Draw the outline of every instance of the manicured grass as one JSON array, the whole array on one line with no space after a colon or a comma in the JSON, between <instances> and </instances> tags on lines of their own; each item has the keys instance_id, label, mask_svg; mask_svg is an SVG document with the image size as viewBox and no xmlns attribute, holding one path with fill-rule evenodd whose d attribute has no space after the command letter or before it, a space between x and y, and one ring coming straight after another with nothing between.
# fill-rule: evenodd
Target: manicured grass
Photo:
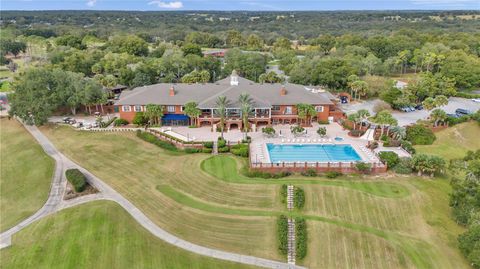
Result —
<instances>
[{"instance_id":1,"label":"manicured grass","mask_svg":"<svg viewBox=\"0 0 480 269\"><path fill-rule=\"evenodd\" d=\"M202 162L202 168L205 172L225 181L235 183L247 183L282 184L286 182L298 184L316 184L328 186L335 186L349 188L356 190L361 191L377 196L393 198L401 198L409 195L409 190L405 187L399 184L385 181L366 181L342 180L301 178L300 179L296 176L280 179L272 179L250 178L242 175L237 167L238 163L242 161L237 158L222 156L213 156Z\"/></svg>"},{"instance_id":2,"label":"manicured grass","mask_svg":"<svg viewBox=\"0 0 480 269\"><path fill-rule=\"evenodd\" d=\"M3 231L15 225L32 214L40 208L47 199L53 174L54 162L43 150L37 143L33 137L26 131L20 123L15 120L9 120L4 118L0 120L0 150L1 154L0 169L0 230Z\"/></svg>"},{"instance_id":3,"label":"manicured grass","mask_svg":"<svg viewBox=\"0 0 480 269\"><path fill-rule=\"evenodd\" d=\"M60 150L101 178L135 204L159 226L187 240L203 245L240 253L285 261L285 257L277 250L276 217L281 214L306 218L309 233L308 254L301 263L311 268L345 267L366 268L467 268L465 261L447 238L456 236L457 230L443 230L429 224L430 219L436 217L441 225L455 225L448 217L448 203L443 200L433 203L434 195L448 198L447 189L432 183L429 192L419 188L417 183L426 179L413 177L365 178L361 176L344 176L333 180L324 178L307 178L296 176L279 179L267 179L247 178L238 173L245 163L243 159L223 155L215 157L204 154L174 156L155 146L142 141L131 134L78 132L66 127L49 127L43 129ZM287 183L304 188L306 197L304 210L288 212L281 202L280 191L281 185ZM332 241L325 241L328 236L334 236ZM440 232L448 234L439 237Z\"/></svg>"},{"instance_id":4,"label":"manicured grass","mask_svg":"<svg viewBox=\"0 0 480 269\"><path fill-rule=\"evenodd\" d=\"M473 121L456 125L436 133L435 134L437 138L433 145L427 146L415 146L418 153L422 153L435 155L448 159L462 158L468 150L476 150L480 149L480 127L478 123Z\"/></svg>"},{"instance_id":5,"label":"manicured grass","mask_svg":"<svg viewBox=\"0 0 480 269\"><path fill-rule=\"evenodd\" d=\"M13 237L13 245L1 251L2 268L159 268L254 268L194 254L171 245L155 237L141 226L126 212L114 202L98 201L68 209L41 220L33 224Z\"/></svg>"}]
</instances>

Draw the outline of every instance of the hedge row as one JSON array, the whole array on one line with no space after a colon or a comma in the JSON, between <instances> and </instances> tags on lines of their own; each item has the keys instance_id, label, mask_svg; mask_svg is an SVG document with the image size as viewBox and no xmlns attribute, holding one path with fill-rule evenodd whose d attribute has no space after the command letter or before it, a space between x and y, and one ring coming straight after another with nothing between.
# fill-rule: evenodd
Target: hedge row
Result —
<instances>
[{"instance_id":1,"label":"hedge row","mask_svg":"<svg viewBox=\"0 0 480 269\"><path fill-rule=\"evenodd\" d=\"M280 195L281 199L281 202L285 204L287 200L288 186L285 184L284 183L281 187Z\"/></svg>"},{"instance_id":2,"label":"hedge row","mask_svg":"<svg viewBox=\"0 0 480 269\"><path fill-rule=\"evenodd\" d=\"M167 150L172 151L178 151L178 148L174 145L170 143L163 141L159 139L154 135L150 133L146 132L142 132L141 130L137 130L137 137L147 142L151 143L160 147Z\"/></svg>"},{"instance_id":3,"label":"hedge row","mask_svg":"<svg viewBox=\"0 0 480 269\"><path fill-rule=\"evenodd\" d=\"M246 170L248 171L244 172L244 175L251 178L256 178L271 179L269 178L276 179L286 177L291 175L292 173L287 171L276 173L271 173L254 170Z\"/></svg>"},{"instance_id":4,"label":"hedge row","mask_svg":"<svg viewBox=\"0 0 480 269\"><path fill-rule=\"evenodd\" d=\"M230 150L232 154L243 157L248 157L249 155L249 145L247 144L236 144L238 145L231 146Z\"/></svg>"},{"instance_id":5,"label":"hedge row","mask_svg":"<svg viewBox=\"0 0 480 269\"><path fill-rule=\"evenodd\" d=\"M298 187L295 187L294 190L294 207L298 209L302 209L304 207L305 201L305 194L303 189Z\"/></svg>"},{"instance_id":6,"label":"hedge row","mask_svg":"<svg viewBox=\"0 0 480 269\"><path fill-rule=\"evenodd\" d=\"M286 255L288 254L288 219L285 215L280 215L277 221L277 228L279 248L281 254Z\"/></svg>"},{"instance_id":7,"label":"hedge row","mask_svg":"<svg viewBox=\"0 0 480 269\"><path fill-rule=\"evenodd\" d=\"M77 169L70 169L66 170L66 177L68 181L72 184L76 192L81 192L85 190L87 184L86 179L83 173Z\"/></svg>"},{"instance_id":8,"label":"hedge row","mask_svg":"<svg viewBox=\"0 0 480 269\"><path fill-rule=\"evenodd\" d=\"M307 252L307 230L306 223L305 219L301 218L296 218L295 220L296 240L296 258L300 260L301 260L306 256Z\"/></svg>"}]
</instances>

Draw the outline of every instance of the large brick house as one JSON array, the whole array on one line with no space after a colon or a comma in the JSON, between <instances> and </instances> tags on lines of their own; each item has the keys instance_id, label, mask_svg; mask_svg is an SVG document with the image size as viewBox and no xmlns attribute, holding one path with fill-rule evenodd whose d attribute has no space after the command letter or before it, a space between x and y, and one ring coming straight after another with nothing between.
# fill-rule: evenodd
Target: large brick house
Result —
<instances>
[{"instance_id":1,"label":"large brick house","mask_svg":"<svg viewBox=\"0 0 480 269\"><path fill-rule=\"evenodd\" d=\"M216 101L219 96L225 96L231 103L227 109L227 117L226 124L227 129L236 127L241 128L242 123L241 118L240 105L238 101L240 94L247 92L253 101L253 110L249 118L249 123L258 125L287 124L297 123L299 120L296 109L296 105L301 103L313 105L317 112L313 120L328 121L333 121L344 115L337 107L333 96L327 92L316 92L298 84L257 83L238 76L234 71L230 76L214 83L198 84L171 84L163 83L135 88L130 91L123 91L115 104L118 109L121 118L131 122L137 112L145 111L147 104L158 104L164 106L164 116L161 121L165 125L188 125L190 120L183 112L183 106L187 103L192 101L197 103L202 112L201 116L196 120L195 124L200 126L217 124L220 120L216 112Z\"/></svg>"}]
</instances>

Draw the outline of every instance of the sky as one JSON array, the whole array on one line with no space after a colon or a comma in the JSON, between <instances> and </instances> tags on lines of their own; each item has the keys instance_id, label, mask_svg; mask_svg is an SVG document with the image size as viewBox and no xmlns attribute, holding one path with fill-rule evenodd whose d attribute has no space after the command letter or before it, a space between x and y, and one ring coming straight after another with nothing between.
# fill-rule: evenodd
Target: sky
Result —
<instances>
[{"instance_id":1,"label":"sky","mask_svg":"<svg viewBox=\"0 0 480 269\"><path fill-rule=\"evenodd\" d=\"M0 10L146 10L151 11L164 10L272 10L290 11L297 10L444 10L457 9L480 10L480 0L371 0L367 1L363 0L222 0L115 0L0 0Z\"/></svg>"}]
</instances>

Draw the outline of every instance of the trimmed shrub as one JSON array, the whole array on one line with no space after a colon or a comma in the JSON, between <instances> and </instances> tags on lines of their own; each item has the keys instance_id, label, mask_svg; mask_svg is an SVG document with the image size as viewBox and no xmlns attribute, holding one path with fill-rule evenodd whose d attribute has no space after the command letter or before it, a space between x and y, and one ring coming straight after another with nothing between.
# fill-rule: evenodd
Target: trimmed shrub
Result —
<instances>
[{"instance_id":1,"label":"trimmed shrub","mask_svg":"<svg viewBox=\"0 0 480 269\"><path fill-rule=\"evenodd\" d=\"M145 141L156 145L157 146L170 151L178 151L177 147L174 145L165 141L163 141L159 139L154 135L150 133L141 131L142 130L137 130L137 137Z\"/></svg>"},{"instance_id":2,"label":"trimmed shrub","mask_svg":"<svg viewBox=\"0 0 480 269\"><path fill-rule=\"evenodd\" d=\"M393 139L389 137L386 142L383 143L383 146L386 147L397 147L401 146L401 141Z\"/></svg>"},{"instance_id":3,"label":"trimmed shrub","mask_svg":"<svg viewBox=\"0 0 480 269\"><path fill-rule=\"evenodd\" d=\"M401 147L405 150L411 154L415 154L416 152L415 148L413 147L412 143L406 140L403 140L401 143Z\"/></svg>"},{"instance_id":4,"label":"trimmed shrub","mask_svg":"<svg viewBox=\"0 0 480 269\"><path fill-rule=\"evenodd\" d=\"M282 215L278 217L277 224L278 245L279 252L283 255L287 255L288 253L288 219L286 216Z\"/></svg>"},{"instance_id":5,"label":"trimmed shrub","mask_svg":"<svg viewBox=\"0 0 480 269\"><path fill-rule=\"evenodd\" d=\"M85 190L87 184L86 179L84 175L80 170L76 169L70 169L66 170L66 176L67 180L71 183L74 188L76 192L81 192Z\"/></svg>"},{"instance_id":6,"label":"trimmed shrub","mask_svg":"<svg viewBox=\"0 0 480 269\"><path fill-rule=\"evenodd\" d=\"M127 120L120 118L116 119L114 121L114 126L122 126L127 125L130 123Z\"/></svg>"},{"instance_id":7,"label":"trimmed shrub","mask_svg":"<svg viewBox=\"0 0 480 269\"><path fill-rule=\"evenodd\" d=\"M465 115L458 118L448 116L446 120L449 126L453 126L457 124L463 123L469 121L471 118L471 116L467 115Z\"/></svg>"},{"instance_id":8,"label":"trimmed shrub","mask_svg":"<svg viewBox=\"0 0 480 269\"><path fill-rule=\"evenodd\" d=\"M227 144L226 140L221 138L220 136L218 139L218 140L217 144L218 148L222 148L226 146Z\"/></svg>"},{"instance_id":9,"label":"trimmed shrub","mask_svg":"<svg viewBox=\"0 0 480 269\"><path fill-rule=\"evenodd\" d=\"M387 165L389 169L395 167L398 163L400 160L400 159L397 153L389 151L383 151L379 153L379 157L382 162Z\"/></svg>"},{"instance_id":10,"label":"trimmed shrub","mask_svg":"<svg viewBox=\"0 0 480 269\"><path fill-rule=\"evenodd\" d=\"M221 153L226 153L230 151L230 148L228 146L224 146L222 147L218 147L218 152Z\"/></svg>"},{"instance_id":11,"label":"trimmed shrub","mask_svg":"<svg viewBox=\"0 0 480 269\"><path fill-rule=\"evenodd\" d=\"M313 169L308 169L306 170L301 172L301 174L302 176L313 177L317 176L317 174L315 170Z\"/></svg>"},{"instance_id":12,"label":"trimmed shrub","mask_svg":"<svg viewBox=\"0 0 480 269\"><path fill-rule=\"evenodd\" d=\"M435 135L434 134L430 129L422 125L417 124L409 127L407 127L406 134L406 139L409 141L414 145L431 145L436 139Z\"/></svg>"},{"instance_id":13,"label":"trimmed shrub","mask_svg":"<svg viewBox=\"0 0 480 269\"><path fill-rule=\"evenodd\" d=\"M202 150L197 148L185 148L184 151L186 153L192 154L193 153L198 153L202 152Z\"/></svg>"},{"instance_id":14,"label":"trimmed shrub","mask_svg":"<svg viewBox=\"0 0 480 269\"><path fill-rule=\"evenodd\" d=\"M369 173L371 170L371 165L370 163L362 162L357 162L355 165L356 168L361 172L365 173Z\"/></svg>"},{"instance_id":15,"label":"trimmed shrub","mask_svg":"<svg viewBox=\"0 0 480 269\"><path fill-rule=\"evenodd\" d=\"M210 148L203 148L202 151L202 153L210 153L208 154L212 153L213 150Z\"/></svg>"},{"instance_id":16,"label":"trimmed shrub","mask_svg":"<svg viewBox=\"0 0 480 269\"><path fill-rule=\"evenodd\" d=\"M358 137L362 136L365 132L366 131L360 130L351 130L350 133L351 136Z\"/></svg>"},{"instance_id":17,"label":"trimmed shrub","mask_svg":"<svg viewBox=\"0 0 480 269\"><path fill-rule=\"evenodd\" d=\"M327 120L318 120L318 124L323 125L327 125L331 123Z\"/></svg>"},{"instance_id":18,"label":"trimmed shrub","mask_svg":"<svg viewBox=\"0 0 480 269\"><path fill-rule=\"evenodd\" d=\"M212 149L214 145L214 142L210 141L206 141L208 142L204 142L203 145L205 148Z\"/></svg>"},{"instance_id":19,"label":"trimmed shrub","mask_svg":"<svg viewBox=\"0 0 480 269\"><path fill-rule=\"evenodd\" d=\"M307 251L307 239L308 241L307 232L307 228L305 219L301 218L296 218L295 220L296 240L296 257L297 259L301 260L306 257ZM287 228L288 226L288 221L287 223Z\"/></svg>"},{"instance_id":20,"label":"trimmed shrub","mask_svg":"<svg viewBox=\"0 0 480 269\"><path fill-rule=\"evenodd\" d=\"M411 158L405 157L401 157L403 158L400 158L398 163L393 169L394 172L400 174L410 174L413 172Z\"/></svg>"},{"instance_id":21,"label":"trimmed shrub","mask_svg":"<svg viewBox=\"0 0 480 269\"><path fill-rule=\"evenodd\" d=\"M274 135L275 133L275 129L271 127L265 127L263 128L262 129L262 133L266 134L267 135Z\"/></svg>"},{"instance_id":22,"label":"trimmed shrub","mask_svg":"<svg viewBox=\"0 0 480 269\"><path fill-rule=\"evenodd\" d=\"M298 209L302 209L304 207L305 201L305 194L303 189L298 187L295 187L294 190L294 207Z\"/></svg>"},{"instance_id":23,"label":"trimmed shrub","mask_svg":"<svg viewBox=\"0 0 480 269\"><path fill-rule=\"evenodd\" d=\"M249 155L249 148L248 144L239 144L232 146L230 149L231 153L238 156L244 157L248 157Z\"/></svg>"},{"instance_id":24,"label":"trimmed shrub","mask_svg":"<svg viewBox=\"0 0 480 269\"><path fill-rule=\"evenodd\" d=\"M276 179L286 177L291 175L291 173L287 171L282 172L278 173L271 173L254 170L249 170L245 172L244 175L251 178L259 178L268 179L272 178Z\"/></svg>"},{"instance_id":25,"label":"trimmed shrub","mask_svg":"<svg viewBox=\"0 0 480 269\"><path fill-rule=\"evenodd\" d=\"M342 175L342 173L341 172L333 171L328 171L330 172L326 172L325 175L328 178L332 178L330 179L336 178Z\"/></svg>"}]
</instances>

